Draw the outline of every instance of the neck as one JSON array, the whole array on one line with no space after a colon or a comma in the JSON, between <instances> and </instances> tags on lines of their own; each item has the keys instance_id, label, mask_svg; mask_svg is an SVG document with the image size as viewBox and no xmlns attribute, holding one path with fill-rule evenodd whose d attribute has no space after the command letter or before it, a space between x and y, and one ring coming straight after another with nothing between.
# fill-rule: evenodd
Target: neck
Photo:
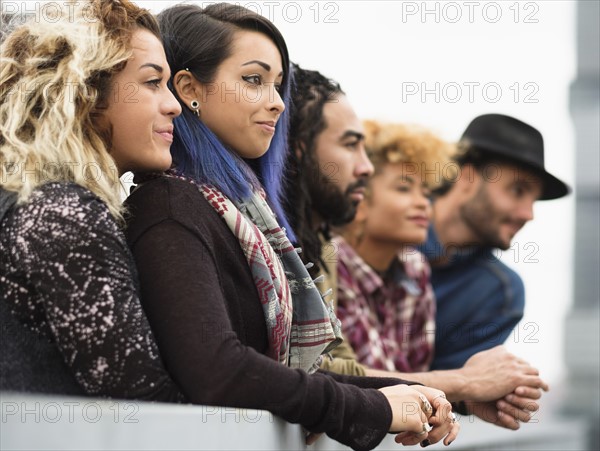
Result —
<instances>
[{"instance_id":1,"label":"neck","mask_svg":"<svg viewBox=\"0 0 600 451\"><path fill-rule=\"evenodd\" d=\"M439 198L433 203L433 215L432 222L439 241L444 247L451 245L459 248L472 245L478 241L471 229L462 218L460 212L460 203L454 201L451 191L446 195Z\"/></svg>"},{"instance_id":2,"label":"neck","mask_svg":"<svg viewBox=\"0 0 600 451\"><path fill-rule=\"evenodd\" d=\"M388 242L383 242L369 239L368 237L364 237L359 243L353 246L360 257L377 272L385 272L390 266L398 254L402 247Z\"/></svg>"}]
</instances>

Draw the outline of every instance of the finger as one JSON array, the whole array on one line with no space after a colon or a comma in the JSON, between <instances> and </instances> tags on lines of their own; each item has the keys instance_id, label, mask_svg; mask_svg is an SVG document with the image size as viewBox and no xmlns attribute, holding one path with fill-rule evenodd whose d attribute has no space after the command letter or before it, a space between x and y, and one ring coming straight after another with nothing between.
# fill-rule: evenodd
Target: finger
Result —
<instances>
[{"instance_id":1,"label":"finger","mask_svg":"<svg viewBox=\"0 0 600 451\"><path fill-rule=\"evenodd\" d=\"M439 442L443 438L452 430L453 423L445 422L437 426L436 425L428 435L427 439L431 444Z\"/></svg>"},{"instance_id":2,"label":"finger","mask_svg":"<svg viewBox=\"0 0 600 451\"><path fill-rule=\"evenodd\" d=\"M397 435L394 439L396 443L400 443L404 446L412 446L417 444L426 439L425 436L421 436L417 434L410 432L404 432Z\"/></svg>"},{"instance_id":3,"label":"finger","mask_svg":"<svg viewBox=\"0 0 600 451\"><path fill-rule=\"evenodd\" d=\"M522 387L525 389L530 388L537 389L541 389L545 391L549 391L549 386L543 379L538 376L530 375L521 375L517 381L517 387Z\"/></svg>"},{"instance_id":4,"label":"finger","mask_svg":"<svg viewBox=\"0 0 600 451\"><path fill-rule=\"evenodd\" d=\"M499 410L496 421L492 422L498 426L513 430L517 430L521 427L518 421L517 421L511 416Z\"/></svg>"},{"instance_id":5,"label":"finger","mask_svg":"<svg viewBox=\"0 0 600 451\"><path fill-rule=\"evenodd\" d=\"M513 393L508 395L514 395L518 397L533 400L541 399L542 393L541 388L537 388L521 386L517 387Z\"/></svg>"},{"instance_id":6,"label":"finger","mask_svg":"<svg viewBox=\"0 0 600 451\"><path fill-rule=\"evenodd\" d=\"M447 401L446 396L443 392L438 393L440 394L435 395L432 399L431 403L436 412L439 410L443 409L445 405L449 405L451 404Z\"/></svg>"},{"instance_id":7,"label":"finger","mask_svg":"<svg viewBox=\"0 0 600 451\"><path fill-rule=\"evenodd\" d=\"M408 436L401 441L398 443L400 443L404 446L413 446L418 444L424 440L428 440L426 437L428 436L420 436L413 434L410 436Z\"/></svg>"},{"instance_id":8,"label":"finger","mask_svg":"<svg viewBox=\"0 0 600 451\"><path fill-rule=\"evenodd\" d=\"M453 424L452 422L452 428L448 435L446 437L443 442L446 446L450 445L457 437L460 430L460 425L458 422L454 422Z\"/></svg>"},{"instance_id":9,"label":"finger","mask_svg":"<svg viewBox=\"0 0 600 451\"><path fill-rule=\"evenodd\" d=\"M435 409L435 415L429 418L429 423L433 425L436 424L440 424L446 421L450 421L456 418L452 412L452 406L443 393L441 393L433 398L432 401L433 406Z\"/></svg>"},{"instance_id":10,"label":"finger","mask_svg":"<svg viewBox=\"0 0 600 451\"><path fill-rule=\"evenodd\" d=\"M515 392L520 395L525 393L530 389L536 390L540 389L546 392L549 391L549 385L539 377L532 377L534 378L529 377L521 381L518 387L515 388ZM524 393L519 393L518 391L522 391Z\"/></svg>"},{"instance_id":11,"label":"finger","mask_svg":"<svg viewBox=\"0 0 600 451\"><path fill-rule=\"evenodd\" d=\"M457 419L454 413L450 411L446 412L438 411L435 416L434 416L429 419L430 423L434 426L433 430L429 434L428 439L430 443L436 443L452 431L457 421Z\"/></svg>"},{"instance_id":12,"label":"finger","mask_svg":"<svg viewBox=\"0 0 600 451\"><path fill-rule=\"evenodd\" d=\"M521 364L522 369L525 374L538 376L539 374L539 370L525 362L520 362Z\"/></svg>"},{"instance_id":13,"label":"finger","mask_svg":"<svg viewBox=\"0 0 600 451\"><path fill-rule=\"evenodd\" d=\"M397 443L402 443L403 440L407 438L408 438L409 435L412 435L412 433L408 432L402 432L395 435L394 441Z\"/></svg>"},{"instance_id":14,"label":"finger","mask_svg":"<svg viewBox=\"0 0 600 451\"><path fill-rule=\"evenodd\" d=\"M428 438L429 433L419 434L412 432L406 432L406 431L396 435L394 439L396 443L399 443L405 446L411 446L415 445Z\"/></svg>"},{"instance_id":15,"label":"finger","mask_svg":"<svg viewBox=\"0 0 600 451\"><path fill-rule=\"evenodd\" d=\"M523 422L528 422L532 417L531 413L532 412L517 408L510 404L502 400L501 400L496 403L496 406L500 412L510 416L516 420Z\"/></svg>"},{"instance_id":16,"label":"finger","mask_svg":"<svg viewBox=\"0 0 600 451\"><path fill-rule=\"evenodd\" d=\"M539 410L539 404L530 398L524 398L513 394L509 394L502 399L517 408L531 412L535 412Z\"/></svg>"},{"instance_id":17,"label":"finger","mask_svg":"<svg viewBox=\"0 0 600 451\"><path fill-rule=\"evenodd\" d=\"M452 406L447 400L441 399L439 403L433 416L429 418L429 423L433 425L441 424L445 422L450 422L456 418L452 410Z\"/></svg>"},{"instance_id":18,"label":"finger","mask_svg":"<svg viewBox=\"0 0 600 451\"><path fill-rule=\"evenodd\" d=\"M421 402L421 407L422 411L426 414L427 418L431 417L433 413L433 408L431 404L428 400L425 395L421 394L419 394L419 398Z\"/></svg>"}]
</instances>

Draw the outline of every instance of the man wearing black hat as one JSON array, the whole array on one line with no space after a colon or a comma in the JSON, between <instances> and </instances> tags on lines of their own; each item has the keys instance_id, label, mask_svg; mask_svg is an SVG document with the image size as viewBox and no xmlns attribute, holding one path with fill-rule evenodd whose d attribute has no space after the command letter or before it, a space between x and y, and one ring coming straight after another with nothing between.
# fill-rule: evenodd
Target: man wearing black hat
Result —
<instances>
[{"instance_id":1,"label":"man wearing black hat","mask_svg":"<svg viewBox=\"0 0 600 451\"><path fill-rule=\"evenodd\" d=\"M495 249L508 250L514 236L533 216L534 201L560 198L569 193L569 187L544 169L543 138L539 131L518 119L498 114L489 114L475 118L468 126L461 139L462 150L457 159L458 170L453 181L442 188L434 201L434 214L427 241L421 249L432 265L432 281L437 301L435 358L431 369L459 368L475 353L503 343L523 316L524 304L524 288L521 278L496 257Z\"/></svg>"}]
</instances>

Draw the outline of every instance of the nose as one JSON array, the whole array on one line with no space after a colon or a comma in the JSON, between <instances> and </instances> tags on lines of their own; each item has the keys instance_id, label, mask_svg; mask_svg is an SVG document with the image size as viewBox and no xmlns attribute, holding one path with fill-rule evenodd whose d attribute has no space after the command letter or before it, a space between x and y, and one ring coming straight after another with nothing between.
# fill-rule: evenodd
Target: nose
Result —
<instances>
[{"instance_id":1,"label":"nose","mask_svg":"<svg viewBox=\"0 0 600 451\"><path fill-rule=\"evenodd\" d=\"M416 203L417 207L422 208L427 208L431 207L431 202L430 198L427 194L423 189L418 189L418 195L417 193Z\"/></svg>"},{"instance_id":2,"label":"nose","mask_svg":"<svg viewBox=\"0 0 600 451\"><path fill-rule=\"evenodd\" d=\"M367 154L366 149L363 142L361 142L359 151L357 153L357 159L355 167L355 177L369 177L373 175L374 171L374 167Z\"/></svg>"},{"instance_id":3,"label":"nose","mask_svg":"<svg viewBox=\"0 0 600 451\"><path fill-rule=\"evenodd\" d=\"M283 113L285 109L285 105L283 100L277 88L273 84L269 86L268 101L267 107L271 112L275 112L279 115Z\"/></svg>"},{"instance_id":4,"label":"nose","mask_svg":"<svg viewBox=\"0 0 600 451\"><path fill-rule=\"evenodd\" d=\"M519 217L524 221L529 221L533 219L534 219L534 215L533 208L534 200L526 200L521 206L519 210Z\"/></svg>"},{"instance_id":5,"label":"nose","mask_svg":"<svg viewBox=\"0 0 600 451\"><path fill-rule=\"evenodd\" d=\"M171 116L174 118L180 115L182 111L181 105L180 104L174 95L169 89L165 89L165 94L163 100L161 104L162 113L166 115Z\"/></svg>"},{"instance_id":6,"label":"nose","mask_svg":"<svg viewBox=\"0 0 600 451\"><path fill-rule=\"evenodd\" d=\"M415 208L419 211L423 213L427 218L431 218L432 214L432 207L430 198L422 191L420 189L418 194L415 200Z\"/></svg>"}]
</instances>

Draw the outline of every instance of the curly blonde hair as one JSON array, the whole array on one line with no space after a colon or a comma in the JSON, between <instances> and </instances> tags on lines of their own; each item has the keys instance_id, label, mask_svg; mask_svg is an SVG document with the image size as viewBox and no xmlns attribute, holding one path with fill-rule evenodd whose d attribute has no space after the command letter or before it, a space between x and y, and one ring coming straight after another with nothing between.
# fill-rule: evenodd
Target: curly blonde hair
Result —
<instances>
[{"instance_id":1,"label":"curly blonde hair","mask_svg":"<svg viewBox=\"0 0 600 451\"><path fill-rule=\"evenodd\" d=\"M376 175L386 164L403 163L414 165L416 171L420 172L428 185L432 189L438 187L447 179L452 179L458 170L457 164L452 160L458 149L456 144L443 140L427 129L421 126L404 124L388 123L366 120L364 124L366 138L365 143L369 157L374 165Z\"/></svg>"},{"instance_id":2,"label":"curly blonde hair","mask_svg":"<svg viewBox=\"0 0 600 451\"><path fill-rule=\"evenodd\" d=\"M98 0L78 1L72 0L61 8L49 8L45 18L33 17L10 32L0 47L2 66L0 73L0 184L4 189L18 193L18 203L26 202L34 189L38 186L51 181L74 182L90 190L103 200L115 218L122 219L122 211L118 168L109 153L111 145L111 130L103 118L102 111L110 94L112 77L124 68L132 53L130 42L134 31L141 28L148 30L160 38L157 22L149 11L139 8L128 0Z\"/></svg>"}]
</instances>

